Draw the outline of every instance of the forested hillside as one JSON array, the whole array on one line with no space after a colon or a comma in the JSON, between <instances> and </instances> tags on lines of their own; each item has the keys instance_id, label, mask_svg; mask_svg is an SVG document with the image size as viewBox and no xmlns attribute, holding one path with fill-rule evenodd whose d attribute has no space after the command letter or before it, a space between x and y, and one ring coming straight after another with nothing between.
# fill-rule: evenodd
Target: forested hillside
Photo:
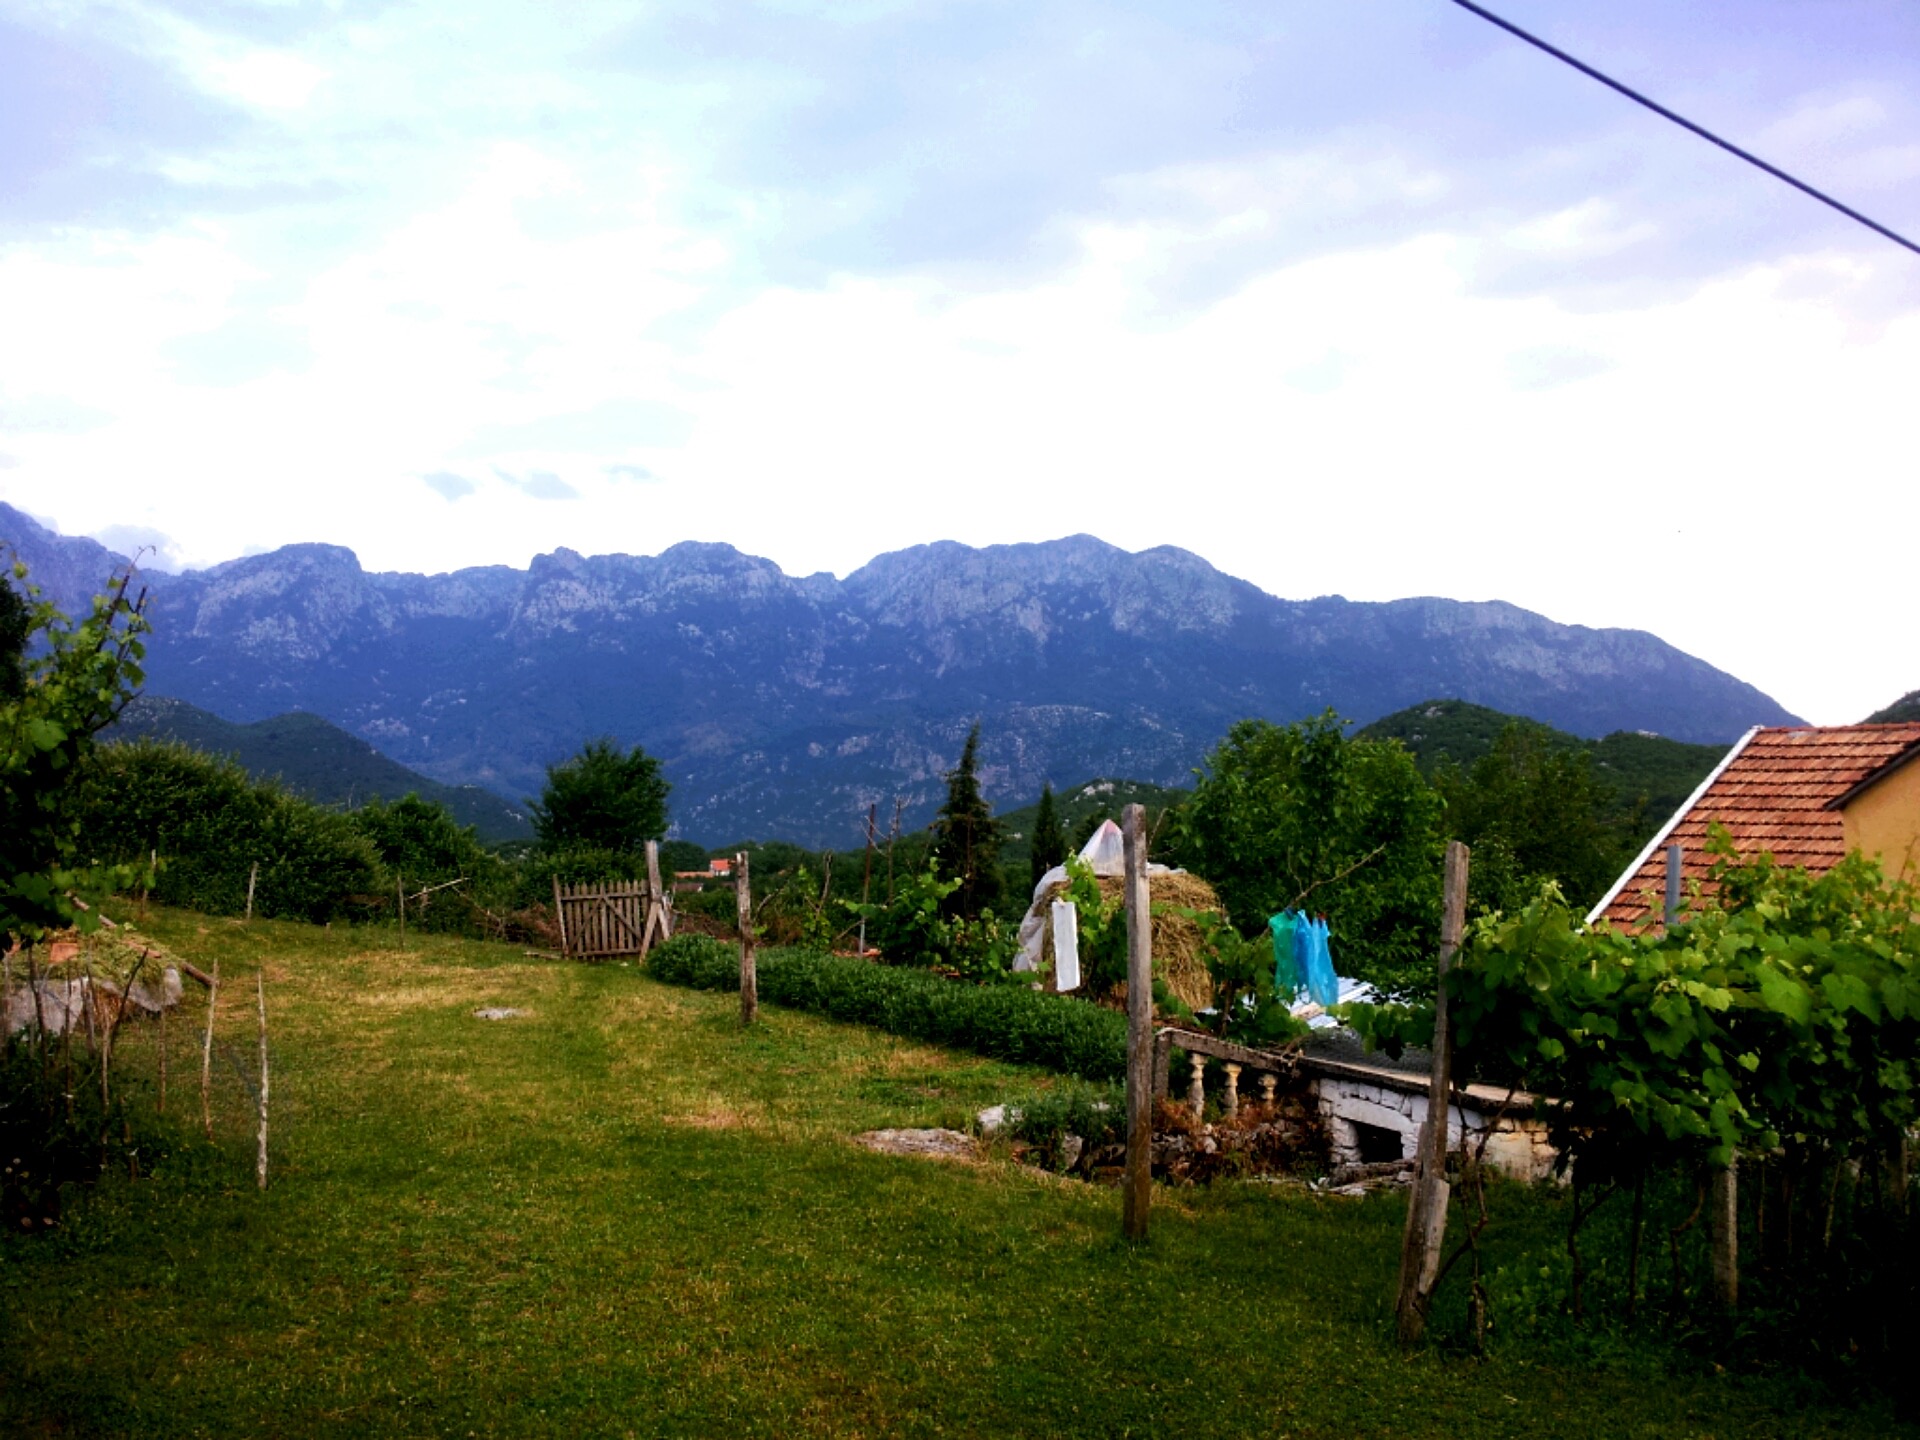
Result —
<instances>
[{"instance_id":1,"label":"forested hillside","mask_svg":"<svg viewBox=\"0 0 1920 1440\"><path fill-rule=\"evenodd\" d=\"M1428 701L1380 718L1357 732L1364 738L1397 739L1412 752L1424 774L1447 762L1466 769L1489 753L1504 730L1513 723L1527 726L1548 746L1588 752L1596 775L1614 791L1623 810L1643 803L1647 832L1671 815L1726 753L1727 746L1694 744L1632 731L1616 731L1596 740L1585 739L1544 723L1455 699Z\"/></svg>"},{"instance_id":2,"label":"forested hillside","mask_svg":"<svg viewBox=\"0 0 1920 1440\"><path fill-rule=\"evenodd\" d=\"M1866 723L1896 723L1920 720L1920 689L1908 693L1888 707L1869 716Z\"/></svg>"},{"instance_id":3,"label":"forested hillside","mask_svg":"<svg viewBox=\"0 0 1920 1440\"><path fill-rule=\"evenodd\" d=\"M175 740L213 755L230 757L256 779L278 779L294 793L322 804L350 808L378 798L393 801L411 793L444 806L459 824L474 827L484 842L530 839L533 831L523 810L490 791L475 785L451 786L424 776L379 753L372 746L319 716L294 711L248 724L233 723L179 700L145 695L132 702L102 738L108 741L150 737Z\"/></svg>"}]
</instances>

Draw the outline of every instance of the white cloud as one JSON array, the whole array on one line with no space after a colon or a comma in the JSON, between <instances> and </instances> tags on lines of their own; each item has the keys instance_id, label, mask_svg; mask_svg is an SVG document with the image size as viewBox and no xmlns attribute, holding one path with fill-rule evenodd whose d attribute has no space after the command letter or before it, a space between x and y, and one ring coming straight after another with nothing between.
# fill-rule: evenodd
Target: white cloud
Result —
<instances>
[{"instance_id":1,"label":"white cloud","mask_svg":"<svg viewBox=\"0 0 1920 1440\"><path fill-rule=\"evenodd\" d=\"M478 488L475 482L451 471L439 471L421 477L423 483L451 504L472 493Z\"/></svg>"},{"instance_id":2,"label":"white cloud","mask_svg":"<svg viewBox=\"0 0 1920 1440\"><path fill-rule=\"evenodd\" d=\"M1750 237L1749 201L1634 189L1647 155L1694 156L1649 140L1643 116L1515 128L1563 77L1472 47L1425 60L1426 29L1399 36L1395 76L1421 75L1418 94L1341 95L1336 128L1254 83L1281 40L1210 9L1163 54L1124 44L1128 85L1185 55L1170 94L1201 98L1215 128L1162 138L1088 64L1032 125L1017 102L1055 76L1045 56L992 36L991 91L928 89L861 53L912 63L930 14L906 10L805 30L819 73L776 53L790 13L730 30L713 16L649 15L681 48L640 66L616 42L631 8L593 2L559 24L531 11L410 6L242 37L144 6L113 9L112 32L249 113L224 143L126 152L179 187L180 220L17 229L0 246L0 420L7 496L57 510L69 529L156 526L195 564L294 539L346 542L379 568L448 568L555 548L650 551L686 537L728 539L799 571L852 568L879 550L945 536L986 543L1089 530L1133 547L1176 542L1281 594L1501 596L1568 620L1649 627L1824 718L1848 718L1913 685L1894 657L1813 606L1767 604L1777 577L1819 575L1868 613L1897 613L1919 486L1903 421L1919 359L1911 259L1818 217L1806 223L1833 251ZM1920 175L1901 87L1803 83L1756 143L1891 195ZM1734 260L1686 250L1696 221L1719 206L1742 237ZM1678 277L1649 293L1580 292L1599 276ZM1171 13L1128 17L1124 37L1180 31ZM1541 87L1494 106L1489 78ZM1078 15L1048 10L1035 33L1071 33ZM947 54L930 73L954 82L973 72ZM1003 162L980 135L1024 145ZM1100 115L1133 124L1121 146Z\"/></svg>"},{"instance_id":3,"label":"white cloud","mask_svg":"<svg viewBox=\"0 0 1920 1440\"><path fill-rule=\"evenodd\" d=\"M286 52L253 50L229 57L207 58L202 72L212 88L218 93L266 110L293 110L305 106L329 74L325 69Z\"/></svg>"}]
</instances>

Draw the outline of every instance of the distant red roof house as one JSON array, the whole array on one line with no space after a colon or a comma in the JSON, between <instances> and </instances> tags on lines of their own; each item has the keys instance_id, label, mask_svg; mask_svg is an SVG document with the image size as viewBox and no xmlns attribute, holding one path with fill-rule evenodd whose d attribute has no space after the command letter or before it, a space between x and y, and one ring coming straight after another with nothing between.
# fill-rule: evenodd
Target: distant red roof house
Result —
<instances>
[{"instance_id":1,"label":"distant red roof house","mask_svg":"<svg viewBox=\"0 0 1920 1440\"><path fill-rule=\"evenodd\" d=\"M1920 873L1920 763L1920 723L1818 727L1757 727L1746 734L1657 834L1587 917L1589 924L1605 919L1617 928L1638 929L1660 918L1669 845L1681 844L1683 887L1699 880L1705 889L1713 859L1706 851L1709 825L1722 824L1743 855L1769 851L1778 863L1821 873L1855 849L1879 859L1889 874Z\"/></svg>"}]
</instances>

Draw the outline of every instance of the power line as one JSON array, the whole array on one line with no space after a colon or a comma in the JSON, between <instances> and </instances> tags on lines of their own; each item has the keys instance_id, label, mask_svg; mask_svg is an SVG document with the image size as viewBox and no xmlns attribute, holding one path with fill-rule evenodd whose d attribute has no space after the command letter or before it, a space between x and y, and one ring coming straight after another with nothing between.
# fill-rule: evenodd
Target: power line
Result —
<instances>
[{"instance_id":1,"label":"power line","mask_svg":"<svg viewBox=\"0 0 1920 1440\"><path fill-rule=\"evenodd\" d=\"M1828 206L1912 252L1920 255L1920 245L1729 141L1704 128L1513 23L1468 0L1452 0L1456 4L1632 100Z\"/></svg>"}]
</instances>

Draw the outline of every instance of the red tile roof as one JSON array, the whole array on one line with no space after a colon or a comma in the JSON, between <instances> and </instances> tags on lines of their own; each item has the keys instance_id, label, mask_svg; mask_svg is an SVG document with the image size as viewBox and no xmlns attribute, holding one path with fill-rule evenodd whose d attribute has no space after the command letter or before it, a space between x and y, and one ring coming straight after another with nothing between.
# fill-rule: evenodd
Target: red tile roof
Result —
<instances>
[{"instance_id":1,"label":"red tile roof","mask_svg":"<svg viewBox=\"0 0 1920 1440\"><path fill-rule=\"evenodd\" d=\"M1683 846L1682 883L1705 882L1713 858L1705 851L1709 825L1723 824L1742 853L1770 852L1779 863L1823 872L1845 856L1843 821L1839 809L1827 807L1870 776L1905 757L1920 744L1920 723L1759 729L1738 743L1718 772L1651 843L1589 919L1606 919L1618 928L1635 928L1658 916L1664 894L1667 846L1676 842Z\"/></svg>"}]
</instances>

